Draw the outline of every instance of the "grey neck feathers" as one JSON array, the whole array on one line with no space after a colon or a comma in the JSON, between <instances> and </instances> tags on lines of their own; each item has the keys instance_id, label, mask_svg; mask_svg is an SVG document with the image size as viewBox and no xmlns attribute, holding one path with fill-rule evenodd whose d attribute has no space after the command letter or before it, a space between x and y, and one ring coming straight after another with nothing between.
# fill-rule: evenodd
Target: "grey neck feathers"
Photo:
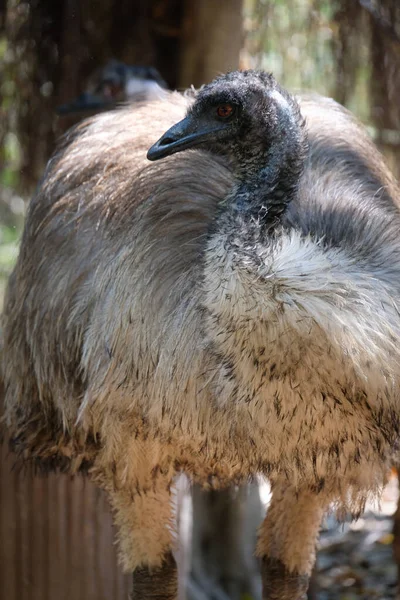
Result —
<instances>
[{"instance_id":1,"label":"grey neck feathers","mask_svg":"<svg viewBox=\"0 0 400 600\"><path fill-rule=\"evenodd\" d=\"M272 136L265 141L265 147L252 148L250 143L242 146L238 152L236 173L237 183L230 196L229 204L234 212L254 217L263 226L270 226L278 224L288 205L296 194L308 147L302 119L296 104L292 103L283 106L278 112L277 124Z\"/></svg>"}]
</instances>

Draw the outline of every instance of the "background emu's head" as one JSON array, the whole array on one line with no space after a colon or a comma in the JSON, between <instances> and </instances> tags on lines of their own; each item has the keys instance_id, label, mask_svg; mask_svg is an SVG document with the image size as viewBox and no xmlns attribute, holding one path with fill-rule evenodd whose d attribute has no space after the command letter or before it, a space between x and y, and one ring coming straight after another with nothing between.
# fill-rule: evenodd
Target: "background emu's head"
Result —
<instances>
[{"instance_id":1,"label":"background emu's head","mask_svg":"<svg viewBox=\"0 0 400 600\"><path fill-rule=\"evenodd\" d=\"M62 105L57 108L58 115L64 115L106 110L113 108L119 103L129 101L150 100L162 98L167 85L158 72L154 67L134 65L128 65L111 59L104 67L98 69L91 75L88 85L87 90L71 102Z\"/></svg>"},{"instance_id":2,"label":"background emu's head","mask_svg":"<svg viewBox=\"0 0 400 600\"><path fill-rule=\"evenodd\" d=\"M166 132L148 152L148 159L156 160L186 149L196 147L218 154L226 156L231 160L238 175L247 178L271 162L282 165L293 162L293 167L303 160L305 144L303 122L298 105L294 98L278 85L272 75L259 71L237 71L217 78L199 91L185 118Z\"/></svg>"}]
</instances>

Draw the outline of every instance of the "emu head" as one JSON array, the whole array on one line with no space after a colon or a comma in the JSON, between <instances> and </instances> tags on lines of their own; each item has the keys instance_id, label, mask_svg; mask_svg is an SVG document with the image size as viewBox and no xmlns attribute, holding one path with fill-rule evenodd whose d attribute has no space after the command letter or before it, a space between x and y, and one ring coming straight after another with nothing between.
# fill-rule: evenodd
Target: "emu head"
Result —
<instances>
[{"instance_id":1,"label":"emu head","mask_svg":"<svg viewBox=\"0 0 400 600\"><path fill-rule=\"evenodd\" d=\"M127 65L121 62L111 60L103 67L96 70L90 78L87 90L70 103L59 106L57 110L58 114L63 115L81 112L106 110L112 108L118 103L131 100L149 100L161 97L167 85L158 72L154 67Z\"/></svg>"},{"instance_id":2,"label":"emu head","mask_svg":"<svg viewBox=\"0 0 400 600\"><path fill-rule=\"evenodd\" d=\"M294 98L279 86L271 74L259 71L237 71L217 78L199 91L193 104L184 119L169 129L150 149L147 154L148 160L157 160L189 148L199 148L229 158L238 177L248 179L254 172L258 172L268 164L291 162L293 167L303 160L305 145L303 122L298 105Z\"/></svg>"}]
</instances>

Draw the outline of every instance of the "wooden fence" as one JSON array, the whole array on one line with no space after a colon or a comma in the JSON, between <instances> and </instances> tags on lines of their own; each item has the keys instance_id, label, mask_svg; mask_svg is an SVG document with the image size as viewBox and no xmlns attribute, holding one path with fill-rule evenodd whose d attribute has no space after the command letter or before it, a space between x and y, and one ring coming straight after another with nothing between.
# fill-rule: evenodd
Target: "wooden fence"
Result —
<instances>
[{"instance_id":1,"label":"wooden fence","mask_svg":"<svg viewBox=\"0 0 400 600\"><path fill-rule=\"evenodd\" d=\"M123 576L118 565L111 517L107 501L103 493L82 477L72 478L65 476L32 477L13 470L13 456L8 453L7 445L3 443L0 454L0 600L127 600L130 582L128 577Z\"/></svg>"}]
</instances>

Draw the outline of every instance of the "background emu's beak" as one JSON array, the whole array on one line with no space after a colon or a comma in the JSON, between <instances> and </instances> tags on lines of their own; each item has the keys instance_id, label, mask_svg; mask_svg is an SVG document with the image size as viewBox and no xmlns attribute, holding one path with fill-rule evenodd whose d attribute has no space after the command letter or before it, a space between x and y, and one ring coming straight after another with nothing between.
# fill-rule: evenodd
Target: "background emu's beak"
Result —
<instances>
[{"instance_id":1,"label":"background emu's beak","mask_svg":"<svg viewBox=\"0 0 400 600\"><path fill-rule=\"evenodd\" d=\"M93 94L87 93L83 93L71 102L58 106L56 110L60 116L71 114L79 113L89 111L99 111L108 108L113 105L113 101L106 101L101 97Z\"/></svg>"},{"instance_id":2,"label":"background emu's beak","mask_svg":"<svg viewBox=\"0 0 400 600\"><path fill-rule=\"evenodd\" d=\"M224 126L211 127L207 126L203 127L196 122L193 117L189 116L184 119L173 126L147 151L147 158L152 161L160 159L186 149L194 147L207 139L211 135L224 129Z\"/></svg>"}]
</instances>

